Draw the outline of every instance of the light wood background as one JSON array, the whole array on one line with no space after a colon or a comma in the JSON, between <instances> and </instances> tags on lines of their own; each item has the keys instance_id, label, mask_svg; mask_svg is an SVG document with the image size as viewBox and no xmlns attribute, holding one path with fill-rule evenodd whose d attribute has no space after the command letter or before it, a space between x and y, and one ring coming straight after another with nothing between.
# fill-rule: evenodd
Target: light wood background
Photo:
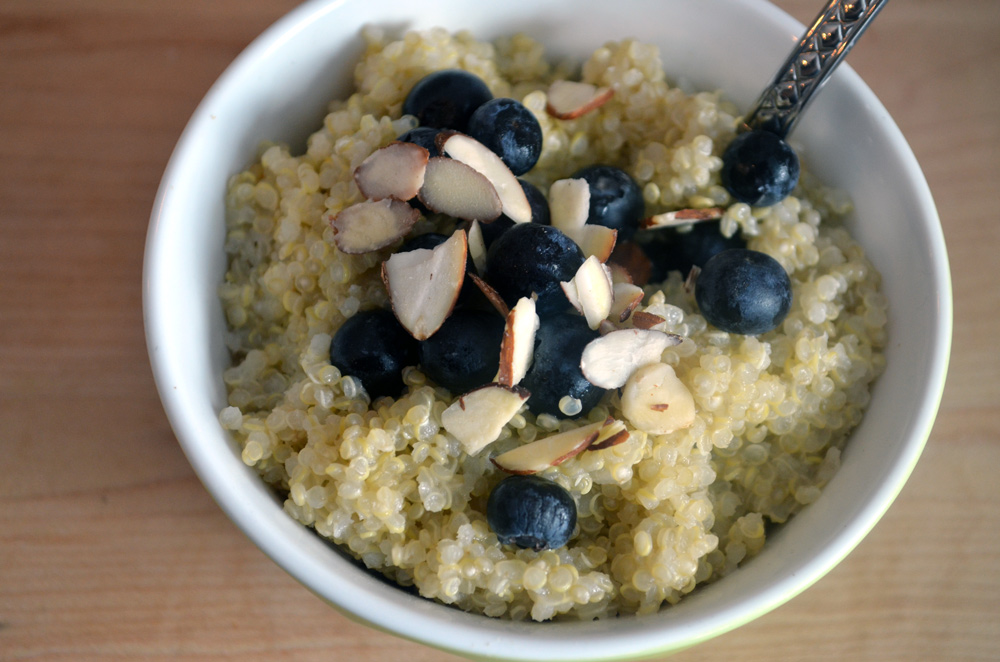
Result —
<instances>
[{"instance_id":1,"label":"light wood background","mask_svg":"<svg viewBox=\"0 0 1000 662\"><path fill-rule=\"evenodd\" d=\"M253 37L297 3L288 0L0 0L0 660L359 660L420 662L455 658L359 626L328 607L272 564L228 521L192 473L167 423L152 382L143 336L140 281L146 225L160 174L189 115L215 78ZM850 62L883 101L910 142L935 194L952 260L956 309L954 350L943 405L925 454L895 505L855 553L805 594L753 623L671 658L679 662L728 659L837 661L1000 660L1000 289L996 286L1000 241L1000 7L997 0L895 0L850 56ZM818 0L781 0L777 3L805 23L818 11Z\"/></svg>"}]
</instances>

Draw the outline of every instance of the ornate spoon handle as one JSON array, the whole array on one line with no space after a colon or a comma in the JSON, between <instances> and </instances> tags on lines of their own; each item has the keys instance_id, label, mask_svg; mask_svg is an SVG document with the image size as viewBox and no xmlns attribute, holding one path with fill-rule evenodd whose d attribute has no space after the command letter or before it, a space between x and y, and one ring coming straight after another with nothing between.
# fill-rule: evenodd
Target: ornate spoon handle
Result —
<instances>
[{"instance_id":1,"label":"ornate spoon handle","mask_svg":"<svg viewBox=\"0 0 1000 662\"><path fill-rule=\"evenodd\" d=\"M763 91L746 120L745 128L767 130L783 138L789 134L807 105L888 0L829 0L782 66L771 84Z\"/></svg>"}]
</instances>

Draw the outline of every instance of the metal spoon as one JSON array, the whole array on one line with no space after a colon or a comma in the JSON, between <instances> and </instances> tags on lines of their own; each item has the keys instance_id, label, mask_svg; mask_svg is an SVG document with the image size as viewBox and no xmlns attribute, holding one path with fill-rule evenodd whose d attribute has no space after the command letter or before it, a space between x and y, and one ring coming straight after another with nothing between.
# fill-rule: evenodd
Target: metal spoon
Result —
<instances>
[{"instance_id":1,"label":"metal spoon","mask_svg":"<svg viewBox=\"0 0 1000 662\"><path fill-rule=\"evenodd\" d=\"M782 200L797 186L800 169L798 157L785 140L810 101L888 0L829 0L780 69L772 82L762 93L735 138L722 155L721 182L735 200L755 206L770 206Z\"/></svg>"},{"instance_id":2,"label":"metal spoon","mask_svg":"<svg viewBox=\"0 0 1000 662\"><path fill-rule=\"evenodd\" d=\"M784 138L789 134L811 100L847 54L888 0L830 0L817 16L777 73L771 84L763 91L745 120L744 130L763 129Z\"/></svg>"}]
</instances>

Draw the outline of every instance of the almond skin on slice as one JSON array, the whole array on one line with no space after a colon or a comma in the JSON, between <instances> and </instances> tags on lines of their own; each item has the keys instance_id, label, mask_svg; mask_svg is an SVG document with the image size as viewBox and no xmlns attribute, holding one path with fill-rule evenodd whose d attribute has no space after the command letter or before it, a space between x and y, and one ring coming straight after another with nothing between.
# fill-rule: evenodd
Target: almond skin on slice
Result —
<instances>
[{"instance_id":1,"label":"almond skin on slice","mask_svg":"<svg viewBox=\"0 0 1000 662\"><path fill-rule=\"evenodd\" d=\"M596 439L605 422L602 421L555 434L520 446L491 458L492 462L499 468L508 473L525 475L536 473L557 465L585 450Z\"/></svg>"},{"instance_id":2,"label":"almond skin on slice","mask_svg":"<svg viewBox=\"0 0 1000 662\"><path fill-rule=\"evenodd\" d=\"M398 200L388 198L378 201L363 201L345 208L330 221L334 232L334 242L340 251L350 254L362 254L386 247L407 234L419 218L419 212L406 203Z\"/></svg>"},{"instance_id":3,"label":"almond skin on slice","mask_svg":"<svg viewBox=\"0 0 1000 662\"><path fill-rule=\"evenodd\" d=\"M481 143L464 134L454 132L443 136L439 134L437 143L441 152L454 159L469 166L480 173L492 183L501 202L502 212L516 223L530 222L532 217L531 208L523 189L515 176L498 155Z\"/></svg>"},{"instance_id":4,"label":"almond skin on slice","mask_svg":"<svg viewBox=\"0 0 1000 662\"><path fill-rule=\"evenodd\" d=\"M612 88L600 87L587 83L562 80L556 80L548 88L546 111L553 117L564 120L577 118L599 107L608 101L613 96L614 92Z\"/></svg>"},{"instance_id":5,"label":"almond skin on slice","mask_svg":"<svg viewBox=\"0 0 1000 662\"><path fill-rule=\"evenodd\" d=\"M639 329L651 329L659 324L663 323L667 320L661 316L643 311L634 311L631 316L631 319L633 327Z\"/></svg>"},{"instance_id":6,"label":"almond skin on slice","mask_svg":"<svg viewBox=\"0 0 1000 662\"><path fill-rule=\"evenodd\" d=\"M466 233L460 230L447 240L433 249L420 249L394 254L382 264L382 277L388 292L393 312L402 325L418 340L425 340L437 331L451 312L456 302L464 280L467 255L467 242Z\"/></svg>"},{"instance_id":7,"label":"almond skin on slice","mask_svg":"<svg viewBox=\"0 0 1000 662\"><path fill-rule=\"evenodd\" d=\"M513 386L520 382L530 366L533 356L535 334L541 324L535 309L535 300L522 296L508 315L501 344L499 371L494 381L507 386Z\"/></svg>"},{"instance_id":8,"label":"almond skin on slice","mask_svg":"<svg viewBox=\"0 0 1000 662\"><path fill-rule=\"evenodd\" d=\"M624 323L641 303L645 295L643 289L637 286L627 282L614 282L614 274L612 274L613 286L613 304L609 316L612 321L619 323Z\"/></svg>"},{"instance_id":9,"label":"almond skin on slice","mask_svg":"<svg viewBox=\"0 0 1000 662\"><path fill-rule=\"evenodd\" d=\"M689 390L676 375L672 367L663 363L652 363L638 369L627 381L622 392L621 401L622 413L633 426L650 434L666 434L688 427L693 424L696 412L693 398Z\"/></svg>"},{"instance_id":10,"label":"almond skin on slice","mask_svg":"<svg viewBox=\"0 0 1000 662\"><path fill-rule=\"evenodd\" d=\"M599 432L598 436L591 444L587 450L600 450L620 444L628 440L630 434L622 421L609 417Z\"/></svg>"},{"instance_id":11,"label":"almond skin on slice","mask_svg":"<svg viewBox=\"0 0 1000 662\"><path fill-rule=\"evenodd\" d=\"M496 290L480 277L473 273L468 273L467 275L479 289L498 312L505 318L509 315L510 310L506 303Z\"/></svg>"},{"instance_id":12,"label":"almond skin on slice","mask_svg":"<svg viewBox=\"0 0 1000 662\"><path fill-rule=\"evenodd\" d=\"M561 283L563 290L571 304L579 310L585 317L591 329L598 329L602 320L606 319L611 310L613 299L613 292L610 271L593 255L587 258L570 281Z\"/></svg>"},{"instance_id":13,"label":"almond skin on slice","mask_svg":"<svg viewBox=\"0 0 1000 662\"><path fill-rule=\"evenodd\" d=\"M377 150L370 155L355 169L354 178L361 193L370 200L378 200L389 198L404 201L412 199L418 192L423 184L425 171L429 157L429 151L420 145L403 142L394 142Z\"/></svg>"},{"instance_id":14,"label":"almond skin on slice","mask_svg":"<svg viewBox=\"0 0 1000 662\"><path fill-rule=\"evenodd\" d=\"M461 396L441 414L441 421L444 428L458 440L469 455L474 455L498 438L504 426L516 415L530 395L525 389L493 383L480 387Z\"/></svg>"},{"instance_id":15,"label":"almond skin on slice","mask_svg":"<svg viewBox=\"0 0 1000 662\"><path fill-rule=\"evenodd\" d=\"M419 200L430 210L465 220L475 220L492 221L501 214L502 208L500 199L494 186L487 178L471 167L454 159L442 157L435 157L428 160L423 184L418 193Z\"/></svg>"},{"instance_id":16,"label":"almond skin on slice","mask_svg":"<svg viewBox=\"0 0 1000 662\"><path fill-rule=\"evenodd\" d=\"M641 221L640 228L647 229L664 228L704 221L721 219L725 212L724 208L714 207L715 208L683 209L654 215Z\"/></svg>"},{"instance_id":17,"label":"almond skin on slice","mask_svg":"<svg viewBox=\"0 0 1000 662\"><path fill-rule=\"evenodd\" d=\"M565 179L554 181L549 190L549 201L551 225L571 237L584 226L589 216L590 194L590 188L588 182L583 179Z\"/></svg>"},{"instance_id":18,"label":"almond skin on slice","mask_svg":"<svg viewBox=\"0 0 1000 662\"><path fill-rule=\"evenodd\" d=\"M680 336L652 330L632 329L619 329L595 339L586 345L581 356L580 369L586 379L596 386L607 389L614 389L623 386L637 369L651 363L659 363L664 350L681 342Z\"/></svg>"}]
</instances>

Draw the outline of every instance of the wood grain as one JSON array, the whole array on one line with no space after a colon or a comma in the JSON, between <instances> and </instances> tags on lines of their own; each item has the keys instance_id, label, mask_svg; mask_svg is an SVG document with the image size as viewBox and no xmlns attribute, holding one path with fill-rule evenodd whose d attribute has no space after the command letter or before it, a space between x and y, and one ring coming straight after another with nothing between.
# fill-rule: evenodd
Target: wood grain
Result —
<instances>
[{"instance_id":1,"label":"wood grain","mask_svg":"<svg viewBox=\"0 0 1000 662\"><path fill-rule=\"evenodd\" d=\"M425 661L457 659L362 627L337 613L278 569L228 521L193 475L163 415L148 368L142 327L140 281L146 223L160 175L183 125L212 82L253 37L296 4L294 0L3 0L0 4L0 452L0 660L324 660ZM679 662L725 659L843 661L1000 660L1000 362L1000 301L995 264L1000 244L1000 109L1000 4L992 0L898 0L885 10L849 59L893 115L922 165L936 199L951 256L956 303L955 343L943 406L924 457L894 506L853 555L802 596L744 627L673 657ZM806 23L819 8L817 0L781 0L776 4Z\"/></svg>"}]
</instances>

